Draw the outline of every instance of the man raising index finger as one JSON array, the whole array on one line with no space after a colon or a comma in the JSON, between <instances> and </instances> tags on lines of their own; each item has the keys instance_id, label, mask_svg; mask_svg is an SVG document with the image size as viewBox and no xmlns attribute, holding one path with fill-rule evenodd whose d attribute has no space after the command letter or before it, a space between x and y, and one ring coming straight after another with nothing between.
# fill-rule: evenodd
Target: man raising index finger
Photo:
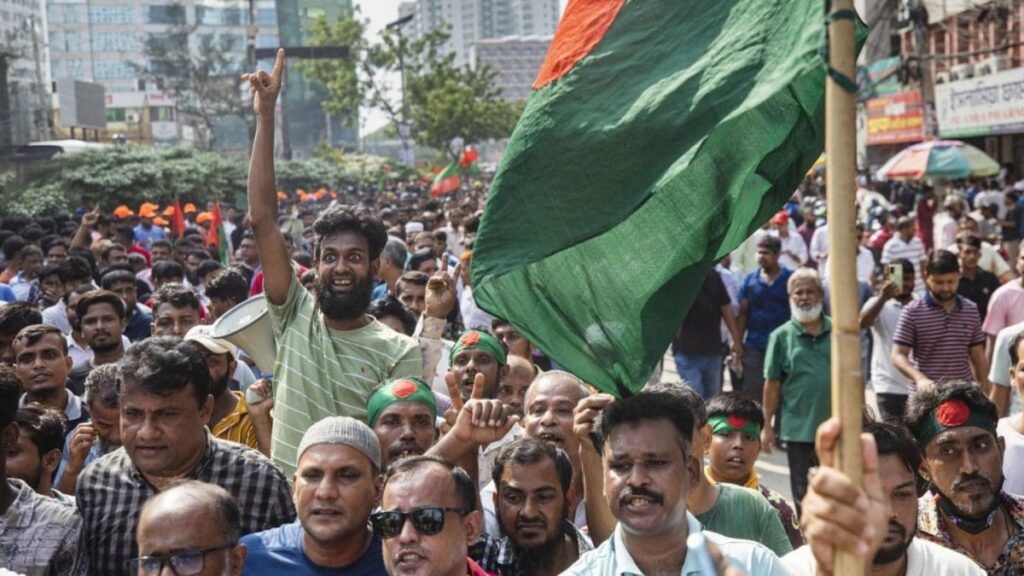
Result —
<instances>
[{"instance_id":1,"label":"man raising index finger","mask_svg":"<svg viewBox=\"0 0 1024 576\"><path fill-rule=\"evenodd\" d=\"M366 421L366 397L380 384L392 378L422 377L421 352L415 341L386 327L366 314L379 264L380 255L387 240L385 228L379 219L333 204L312 225L317 238L313 252L317 289L314 295L307 292L293 272L284 238L277 225L278 202L273 161L274 109L284 73L284 50L280 50L272 73L259 72L242 76L250 82L258 124L249 168L248 193L251 223L264 274L264 289L277 343L277 358L275 364L275 423L272 433L272 458L289 474L293 473L297 447L304 431L315 422L329 416L348 416Z\"/></svg>"}]
</instances>

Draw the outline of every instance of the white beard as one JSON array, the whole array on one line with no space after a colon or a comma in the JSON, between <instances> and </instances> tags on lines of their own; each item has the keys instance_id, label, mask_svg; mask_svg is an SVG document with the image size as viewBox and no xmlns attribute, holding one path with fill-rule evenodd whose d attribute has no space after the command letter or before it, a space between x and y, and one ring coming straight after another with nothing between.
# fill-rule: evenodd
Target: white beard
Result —
<instances>
[{"instance_id":1,"label":"white beard","mask_svg":"<svg viewBox=\"0 0 1024 576\"><path fill-rule=\"evenodd\" d=\"M809 308L802 308L792 303L790 305L792 317L798 322L802 324L812 322L820 318L823 307L821 302Z\"/></svg>"}]
</instances>

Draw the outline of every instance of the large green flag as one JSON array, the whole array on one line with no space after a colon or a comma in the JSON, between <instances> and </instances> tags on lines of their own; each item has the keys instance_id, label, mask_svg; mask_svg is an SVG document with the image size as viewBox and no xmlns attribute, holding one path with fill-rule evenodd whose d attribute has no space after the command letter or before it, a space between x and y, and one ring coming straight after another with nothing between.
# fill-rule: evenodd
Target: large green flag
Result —
<instances>
[{"instance_id":1,"label":"large green flag","mask_svg":"<svg viewBox=\"0 0 1024 576\"><path fill-rule=\"evenodd\" d=\"M621 396L641 388L670 343L707 271L786 201L823 148L825 70L821 53L826 35L823 0L570 0L525 111L510 140L487 202L473 257L474 294L483 309L509 320L551 357L598 388Z\"/></svg>"}]
</instances>

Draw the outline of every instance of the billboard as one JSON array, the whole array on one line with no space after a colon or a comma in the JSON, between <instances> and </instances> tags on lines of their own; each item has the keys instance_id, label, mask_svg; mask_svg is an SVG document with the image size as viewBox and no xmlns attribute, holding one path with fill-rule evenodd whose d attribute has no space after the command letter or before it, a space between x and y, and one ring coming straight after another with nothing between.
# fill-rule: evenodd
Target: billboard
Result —
<instances>
[{"instance_id":1,"label":"billboard","mask_svg":"<svg viewBox=\"0 0 1024 576\"><path fill-rule=\"evenodd\" d=\"M86 128L102 130L106 130L106 111L105 88L100 84L64 78L57 80L58 104L60 111L59 125L66 128Z\"/></svg>"},{"instance_id":2,"label":"billboard","mask_svg":"<svg viewBox=\"0 0 1024 576\"><path fill-rule=\"evenodd\" d=\"M918 142L924 139L925 134L924 121L924 109L920 90L910 90L872 99L866 103L867 119L867 145L876 145Z\"/></svg>"},{"instance_id":3,"label":"billboard","mask_svg":"<svg viewBox=\"0 0 1024 576\"><path fill-rule=\"evenodd\" d=\"M943 137L965 137L1024 132L1024 67L935 86L935 101L939 135Z\"/></svg>"}]
</instances>

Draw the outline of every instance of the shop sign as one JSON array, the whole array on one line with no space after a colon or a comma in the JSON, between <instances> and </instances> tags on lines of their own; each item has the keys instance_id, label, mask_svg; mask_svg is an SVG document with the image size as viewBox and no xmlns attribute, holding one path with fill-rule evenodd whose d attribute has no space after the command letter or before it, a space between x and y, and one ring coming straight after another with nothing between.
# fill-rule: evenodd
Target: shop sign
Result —
<instances>
[{"instance_id":1,"label":"shop sign","mask_svg":"<svg viewBox=\"0 0 1024 576\"><path fill-rule=\"evenodd\" d=\"M874 145L918 142L924 139L924 112L922 104L921 92L916 89L869 100L866 105L867 113L867 145Z\"/></svg>"},{"instance_id":2,"label":"shop sign","mask_svg":"<svg viewBox=\"0 0 1024 576\"><path fill-rule=\"evenodd\" d=\"M935 86L936 109L939 135L943 137L963 137L1024 132L1024 67L945 84Z\"/></svg>"}]
</instances>

